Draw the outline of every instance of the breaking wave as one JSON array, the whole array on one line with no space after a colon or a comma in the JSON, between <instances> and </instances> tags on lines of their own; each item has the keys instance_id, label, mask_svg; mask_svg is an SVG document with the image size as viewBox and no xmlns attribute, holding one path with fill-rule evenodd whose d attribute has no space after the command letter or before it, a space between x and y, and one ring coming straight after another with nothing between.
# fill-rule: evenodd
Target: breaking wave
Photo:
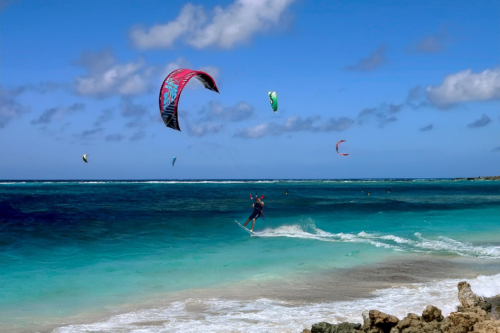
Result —
<instances>
[{"instance_id":1,"label":"breaking wave","mask_svg":"<svg viewBox=\"0 0 500 333\"><path fill-rule=\"evenodd\" d=\"M254 235L260 237L285 237L309 239L328 242L342 242L365 243L370 244L374 246L406 252L416 252L436 254L453 254L466 257L471 257L496 259L500 258L500 246L482 246L476 245L466 242L461 242L444 236L440 236L434 239L429 239L425 238L419 233L414 233L411 239L393 235L389 235L373 234L362 231L356 234L352 233L329 233L314 226L308 227L306 231L299 225L286 225L275 228L267 228L262 231L255 232Z\"/></svg>"}]
</instances>

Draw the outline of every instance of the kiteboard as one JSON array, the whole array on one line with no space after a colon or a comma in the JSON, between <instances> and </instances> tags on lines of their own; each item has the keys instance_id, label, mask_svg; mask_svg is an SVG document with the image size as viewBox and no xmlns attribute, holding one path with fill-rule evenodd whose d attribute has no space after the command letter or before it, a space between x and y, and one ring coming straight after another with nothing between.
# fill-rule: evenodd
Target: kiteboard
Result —
<instances>
[{"instance_id":1,"label":"kiteboard","mask_svg":"<svg viewBox=\"0 0 500 333\"><path fill-rule=\"evenodd\" d=\"M248 229L237 221L236 219L235 221L238 225L239 226L251 235L253 235L253 231L252 231Z\"/></svg>"}]
</instances>

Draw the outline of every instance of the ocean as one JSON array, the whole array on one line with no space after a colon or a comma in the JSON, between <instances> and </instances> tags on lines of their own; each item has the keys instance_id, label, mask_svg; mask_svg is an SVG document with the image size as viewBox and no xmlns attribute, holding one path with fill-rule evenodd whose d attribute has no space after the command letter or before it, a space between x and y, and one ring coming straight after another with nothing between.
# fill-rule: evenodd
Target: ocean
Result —
<instances>
[{"instance_id":1,"label":"ocean","mask_svg":"<svg viewBox=\"0 0 500 333\"><path fill-rule=\"evenodd\" d=\"M361 311L376 309L402 317L408 312L421 313L427 304L434 304L450 314L458 304L456 283L464 278L470 282L474 291L485 296L500 294L500 182L436 179L358 180L168 181L1 181L0 186L0 327L9 332L299 332L317 322L361 322ZM244 223L251 212L250 194L264 195L264 219L258 219L252 237L234 222Z\"/></svg>"}]
</instances>

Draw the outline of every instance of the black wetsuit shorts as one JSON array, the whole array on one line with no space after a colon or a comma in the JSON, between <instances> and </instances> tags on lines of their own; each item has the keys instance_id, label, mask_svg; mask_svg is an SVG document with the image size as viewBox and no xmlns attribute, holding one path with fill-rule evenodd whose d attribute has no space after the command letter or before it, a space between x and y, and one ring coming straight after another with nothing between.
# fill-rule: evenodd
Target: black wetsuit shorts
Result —
<instances>
[{"instance_id":1,"label":"black wetsuit shorts","mask_svg":"<svg viewBox=\"0 0 500 333\"><path fill-rule=\"evenodd\" d=\"M255 203L254 209L252 213L249 218L250 219L256 219L262 216L262 207L261 205L257 206L259 204Z\"/></svg>"}]
</instances>

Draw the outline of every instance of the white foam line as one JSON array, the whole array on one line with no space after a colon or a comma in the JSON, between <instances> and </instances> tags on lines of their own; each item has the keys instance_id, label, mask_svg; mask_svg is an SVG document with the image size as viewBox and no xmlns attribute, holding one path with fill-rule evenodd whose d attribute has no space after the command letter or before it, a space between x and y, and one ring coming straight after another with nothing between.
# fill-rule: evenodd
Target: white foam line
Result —
<instances>
[{"instance_id":1,"label":"white foam line","mask_svg":"<svg viewBox=\"0 0 500 333\"><path fill-rule=\"evenodd\" d=\"M300 225L286 225L275 228L269 228L255 232L255 236L264 237L283 237L308 239L329 242L342 242L367 243L377 247L381 247L401 252L423 252L432 253L447 252L462 256L483 258L490 259L496 259L500 258L500 246L475 246L469 243L457 241L443 236L441 236L434 240L423 238L420 233L415 233L416 240L408 239L393 235L384 235L370 234L363 231L357 234L343 233L333 234L317 228L309 223L309 228L312 232L304 231Z\"/></svg>"}]
</instances>

